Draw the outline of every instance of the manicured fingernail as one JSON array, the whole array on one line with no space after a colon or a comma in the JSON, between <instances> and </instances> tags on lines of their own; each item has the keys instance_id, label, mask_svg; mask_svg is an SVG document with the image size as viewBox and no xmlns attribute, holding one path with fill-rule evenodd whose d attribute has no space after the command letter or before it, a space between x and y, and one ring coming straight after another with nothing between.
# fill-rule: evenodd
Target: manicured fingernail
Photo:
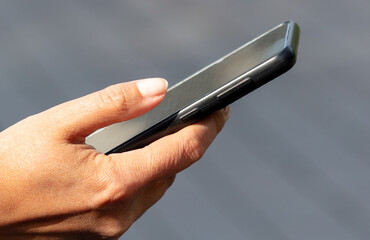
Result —
<instances>
[{"instance_id":1,"label":"manicured fingernail","mask_svg":"<svg viewBox=\"0 0 370 240\"><path fill-rule=\"evenodd\" d=\"M152 78L148 79L138 80L136 84L141 94L145 97L154 97L159 96L165 94L168 86L168 82L164 79L160 78Z\"/></svg>"}]
</instances>

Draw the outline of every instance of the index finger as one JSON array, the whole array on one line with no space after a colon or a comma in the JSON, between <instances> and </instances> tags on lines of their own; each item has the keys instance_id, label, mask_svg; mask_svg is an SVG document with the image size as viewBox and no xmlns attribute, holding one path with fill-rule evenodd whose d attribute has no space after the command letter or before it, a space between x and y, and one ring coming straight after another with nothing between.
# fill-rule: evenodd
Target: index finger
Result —
<instances>
[{"instance_id":1,"label":"index finger","mask_svg":"<svg viewBox=\"0 0 370 240\"><path fill-rule=\"evenodd\" d=\"M150 182L169 176L174 175L188 167L200 159L218 134L222 129L229 116L229 108L225 108L224 110L220 110L213 113L204 119L181 130L173 134L164 137L156 141L144 148L120 154L110 154L111 160L115 162L116 172L132 177L129 179L135 179L135 186L144 185Z\"/></svg>"}]
</instances>

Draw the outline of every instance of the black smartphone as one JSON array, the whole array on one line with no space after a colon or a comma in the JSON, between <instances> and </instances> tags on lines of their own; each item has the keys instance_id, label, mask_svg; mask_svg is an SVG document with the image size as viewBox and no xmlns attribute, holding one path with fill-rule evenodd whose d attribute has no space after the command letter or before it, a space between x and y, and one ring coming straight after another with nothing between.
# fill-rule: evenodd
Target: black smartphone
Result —
<instances>
[{"instance_id":1,"label":"black smartphone","mask_svg":"<svg viewBox=\"0 0 370 240\"><path fill-rule=\"evenodd\" d=\"M295 64L296 60L300 31L298 25L290 20L281 24L218 60L189 77L168 89L166 96L160 104L148 112L134 119L110 125L95 132L86 138L86 143L93 146L97 150L103 153L108 154L127 151L143 147L164 136L175 132L182 128L199 120L216 110L224 107L287 71Z\"/></svg>"}]
</instances>

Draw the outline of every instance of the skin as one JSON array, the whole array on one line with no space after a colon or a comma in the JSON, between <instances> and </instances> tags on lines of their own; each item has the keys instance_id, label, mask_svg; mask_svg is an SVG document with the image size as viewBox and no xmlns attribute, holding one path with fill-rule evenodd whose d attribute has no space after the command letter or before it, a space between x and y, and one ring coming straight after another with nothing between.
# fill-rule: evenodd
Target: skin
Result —
<instances>
[{"instance_id":1,"label":"skin","mask_svg":"<svg viewBox=\"0 0 370 240\"><path fill-rule=\"evenodd\" d=\"M215 137L221 130L229 115L228 108L215 112L201 121L185 128L174 134L162 138L144 148L128 152L106 156L85 143L85 137L97 130L108 125L136 117L155 107L164 97L168 83L162 79L148 79L114 85L95 93L67 102L25 119L12 126L0 133L0 239L117 239L150 207L160 199L174 180L176 174L200 159Z\"/></svg>"}]
</instances>

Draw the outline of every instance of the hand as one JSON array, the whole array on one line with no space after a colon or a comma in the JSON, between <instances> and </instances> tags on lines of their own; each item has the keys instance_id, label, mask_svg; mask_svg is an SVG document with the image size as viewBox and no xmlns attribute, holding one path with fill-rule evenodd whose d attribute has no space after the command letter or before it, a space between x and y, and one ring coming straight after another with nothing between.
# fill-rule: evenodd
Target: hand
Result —
<instances>
[{"instance_id":1,"label":"hand","mask_svg":"<svg viewBox=\"0 0 370 240\"><path fill-rule=\"evenodd\" d=\"M176 174L200 159L213 140L220 131L228 117L228 110L217 111L201 121L185 128L174 134L162 138L144 148L128 152L106 156L85 143L85 137L96 130L114 123L127 120L139 116L157 105L164 97L168 83L162 79L148 79L113 85L101 91L67 102L25 119L0 133L0 238L5 235L7 239L40 239L44 238L71 239L115 239L125 232L136 219L161 198L173 181Z\"/></svg>"}]
</instances>

